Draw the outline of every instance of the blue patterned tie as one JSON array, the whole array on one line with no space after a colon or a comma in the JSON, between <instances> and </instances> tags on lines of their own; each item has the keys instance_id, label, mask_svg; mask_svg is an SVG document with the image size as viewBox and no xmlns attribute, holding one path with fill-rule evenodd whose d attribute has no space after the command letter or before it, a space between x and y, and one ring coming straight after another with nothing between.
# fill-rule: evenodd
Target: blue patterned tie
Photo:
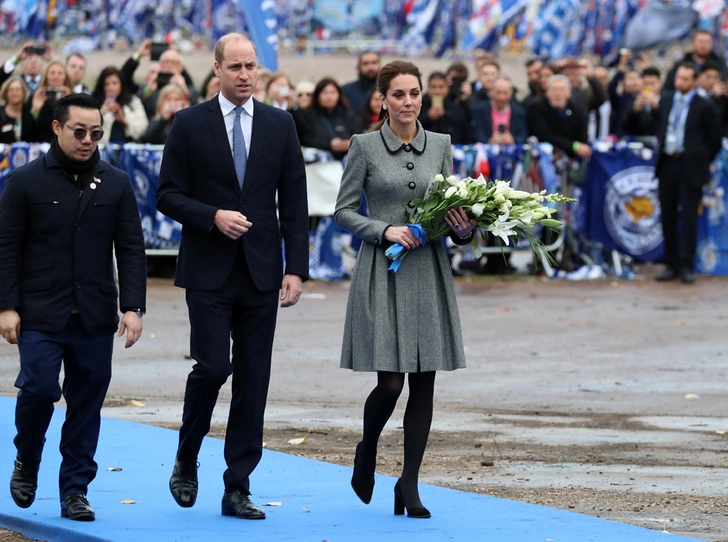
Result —
<instances>
[{"instance_id":1,"label":"blue patterned tie","mask_svg":"<svg viewBox=\"0 0 728 542\"><path fill-rule=\"evenodd\" d=\"M243 110L243 106L237 106L235 109L235 117L233 131L233 154L235 170L237 175L239 185L242 191L245 177L247 160L247 154L244 136L241 124L241 114Z\"/></svg>"}]
</instances>

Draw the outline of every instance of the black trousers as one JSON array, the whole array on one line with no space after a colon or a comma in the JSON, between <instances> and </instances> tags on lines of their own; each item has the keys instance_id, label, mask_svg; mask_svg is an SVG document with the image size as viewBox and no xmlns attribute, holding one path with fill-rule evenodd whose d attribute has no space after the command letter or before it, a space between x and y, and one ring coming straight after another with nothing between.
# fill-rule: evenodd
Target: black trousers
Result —
<instances>
[{"instance_id":1,"label":"black trousers","mask_svg":"<svg viewBox=\"0 0 728 542\"><path fill-rule=\"evenodd\" d=\"M232 373L232 401L230 407L224 452L227 468L224 474L225 488L227 492L238 490L249 494L249 477L259 462L262 454L264 414L270 377L271 359L278 304L278 291L262 292L255 287L241 248L232 273L224 285L217 291L187 290L186 297L191 327L191 356L196 362L187 381L177 457L183 460L196 461L204 437L209 431L211 418L220 388ZM230 353L231 335L233 343L231 364Z\"/></svg>"},{"instance_id":2,"label":"black trousers","mask_svg":"<svg viewBox=\"0 0 728 542\"><path fill-rule=\"evenodd\" d=\"M54 411L54 404L63 395L67 403L66 418L62 428L60 447L62 458L59 476L60 498L75 494L87 494L88 485L96 477L97 467L94 457L98 442L100 426L100 412L110 381L114 334L89 335L84 329L79 315L71 315L65 327L57 332L42 332L22 329L18 339L20 356L20 372L15 384L19 390L16 407L16 421L17 434L14 440L18 461L35 465L40 463L46 433ZM62 362L65 373L62 389L58 384Z\"/></svg>"},{"instance_id":3,"label":"black trousers","mask_svg":"<svg viewBox=\"0 0 728 542\"><path fill-rule=\"evenodd\" d=\"M702 198L702 186L695 187L690 183L689 158L684 154L678 157L663 156L664 163L659 181L659 195L661 210L661 219L665 245L665 262L668 267L677 271L682 270L693 272L697 240L699 206Z\"/></svg>"}]
</instances>

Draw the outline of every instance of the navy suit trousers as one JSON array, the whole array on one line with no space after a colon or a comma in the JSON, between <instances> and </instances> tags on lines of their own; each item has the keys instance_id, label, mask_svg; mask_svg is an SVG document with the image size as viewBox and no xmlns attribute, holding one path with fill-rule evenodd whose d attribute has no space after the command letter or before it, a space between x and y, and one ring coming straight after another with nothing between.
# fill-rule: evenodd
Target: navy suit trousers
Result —
<instances>
[{"instance_id":1,"label":"navy suit trousers","mask_svg":"<svg viewBox=\"0 0 728 542\"><path fill-rule=\"evenodd\" d=\"M17 434L14 440L17 451L17 461L34 465L40 464L46 433L54 411L54 404L63 395L67 405L66 418L62 428L60 447L62 460L59 477L60 498L75 494L86 494L88 485L96 477L97 465L94 460L100 430L100 412L110 381L114 334L89 335L84 329L79 315L73 313L65 326L58 332L45 332L22 330L18 338L20 357L20 373L14 385L19 389L16 407L16 422ZM58 383L62 363L65 375L62 386Z\"/></svg>"}]
</instances>

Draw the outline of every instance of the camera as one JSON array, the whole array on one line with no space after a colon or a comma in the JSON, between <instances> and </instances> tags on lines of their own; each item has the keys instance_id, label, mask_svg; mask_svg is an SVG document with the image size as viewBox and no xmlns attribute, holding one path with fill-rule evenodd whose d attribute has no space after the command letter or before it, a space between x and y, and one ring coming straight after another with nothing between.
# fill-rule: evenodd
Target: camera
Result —
<instances>
[{"instance_id":1,"label":"camera","mask_svg":"<svg viewBox=\"0 0 728 542\"><path fill-rule=\"evenodd\" d=\"M48 99L57 101L60 97L61 91L57 89L53 88L48 88L45 90L45 94Z\"/></svg>"},{"instance_id":2,"label":"camera","mask_svg":"<svg viewBox=\"0 0 728 542\"><path fill-rule=\"evenodd\" d=\"M169 84L173 75L172 73L160 72L157 76L157 86L158 90L160 90Z\"/></svg>"},{"instance_id":3,"label":"camera","mask_svg":"<svg viewBox=\"0 0 728 542\"><path fill-rule=\"evenodd\" d=\"M154 42L151 44L150 57L151 61L158 61L163 53L169 48L169 44L162 42Z\"/></svg>"},{"instance_id":4,"label":"camera","mask_svg":"<svg viewBox=\"0 0 728 542\"><path fill-rule=\"evenodd\" d=\"M506 125L502 123L501 123L497 125L497 129L498 133L503 134L506 132Z\"/></svg>"},{"instance_id":5,"label":"camera","mask_svg":"<svg viewBox=\"0 0 728 542\"><path fill-rule=\"evenodd\" d=\"M455 101L459 100L462 94L462 89L461 91L462 84L466 81L466 77L459 76L457 77L453 77L450 88L450 95L451 99Z\"/></svg>"},{"instance_id":6,"label":"camera","mask_svg":"<svg viewBox=\"0 0 728 542\"><path fill-rule=\"evenodd\" d=\"M46 49L43 45L39 45L35 44L37 45L31 45L25 48L26 53L30 55L33 54L40 56L44 55L46 51Z\"/></svg>"}]
</instances>

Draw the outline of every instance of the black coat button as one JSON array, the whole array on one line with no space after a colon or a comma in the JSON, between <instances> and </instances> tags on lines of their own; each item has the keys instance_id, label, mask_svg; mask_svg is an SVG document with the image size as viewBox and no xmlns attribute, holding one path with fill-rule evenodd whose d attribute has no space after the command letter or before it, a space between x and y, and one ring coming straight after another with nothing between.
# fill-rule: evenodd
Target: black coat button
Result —
<instances>
[{"instance_id":1,"label":"black coat button","mask_svg":"<svg viewBox=\"0 0 728 542\"><path fill-rule=\"evenodd\" d=\"M75 288L78 289L80 289L81 286L79 282L76 282L75 284Z\"/></svg>"},{"instance_id":2,"label":"black coat button","mask_svg":"<svg viewBox=\"0 0 728 542\"><path fill-rule=\"evenodd\" d=\"M408 185L409 188L411 189L415 189L416 187L416 183L414 182L410 182Z\"/></svg>"},{"instance_id":3,"label":"black coat button","mask_svg":"<svg viewBox=\"0 0 728 542\"><path fill-rule=\"evenodd\" d=\"M406 164L406 166L408 170L413 170L414 168L414 164L410 162Z\"/></svg>"},{"instance_id":4,"label":"black coat button","mask_svg":"<svg viewBox=\"0 0 728 542\"><path fill-rule=\"evenodd\" d=\"M81 226L79 225L76 226L76 231L80 231L81 230Z\"/></svg>"},{"instance_id":5,"label":"black coat button","mask_svg":"<svg viewBox=\"0 0 728 542\"><path fill-rule=\"evenodd\" d=\"M380 241L379 243L379 239L375 239L374 242L375 245L379 245Z\"/></svg>"},{"instance_id":6,"label":"black coat button","mask_svg":"<svg viewBox=\"0 0 728 542\"><path fill-rule=\"evenodd\" d=\"M410 145L406 145L405 144L404 149L406 152L410 152L411 151L411 147Z\"/></svg>"}]
</instances>

